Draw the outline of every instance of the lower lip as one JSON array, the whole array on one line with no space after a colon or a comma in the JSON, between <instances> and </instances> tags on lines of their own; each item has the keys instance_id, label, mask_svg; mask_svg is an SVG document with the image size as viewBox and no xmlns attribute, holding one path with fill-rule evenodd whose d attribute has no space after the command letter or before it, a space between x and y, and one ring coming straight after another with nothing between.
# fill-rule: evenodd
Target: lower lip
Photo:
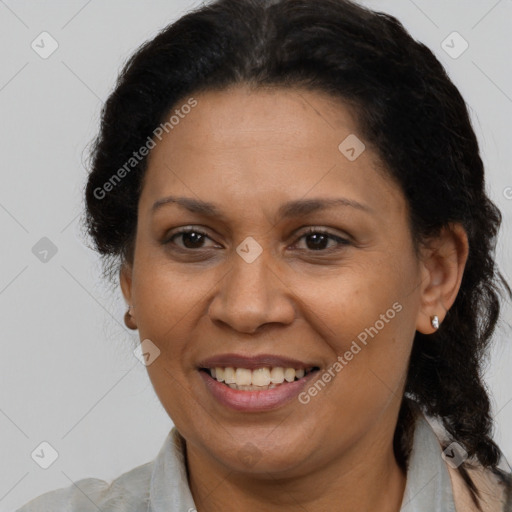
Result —
<instances>
[{"instance_id":1,"label":"lower lip","mask_svg":"<svg viewBox=\"0 0 512 512\"><path fill-rule=\"evenodd\" d=\"M207 388L216 399L222 404L236 410L246 412L257 412L275 409L282 406L297 396L306 385L318 372L318 370L311 372L301 379L288 383L288 381L274 388L260 391L246 391L233 389L211 377L209 373L201 370L199 372Z\"/></svg>"}]
</instances>

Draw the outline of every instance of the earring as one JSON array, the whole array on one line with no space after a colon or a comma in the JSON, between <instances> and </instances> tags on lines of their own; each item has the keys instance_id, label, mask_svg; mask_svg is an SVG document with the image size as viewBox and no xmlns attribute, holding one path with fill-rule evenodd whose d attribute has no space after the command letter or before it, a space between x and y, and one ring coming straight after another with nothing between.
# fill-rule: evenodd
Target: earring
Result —
<instances>
[{"instance_id":1,"label":"earring","mask_svg":"<svg viewBox=\"0 0 512 512\"><path fill-rule=\"evenodd\" d=\"M131 313L131 309L135 306L130 305L127 311L124 316L124 320L125 324L128 328L132 330L136 330L137 328L136 324L133 321Z\"/></svg>"},{"instance_id":2,"label":"earring","mask_svg":"<svg viewBox=\"0 0 512 512\"><path fill-rule=\"evenodd\" d=\"M431 317L431 324L433 328L437 330L439 327L440 323L439 321L439 317L436 315L435 315Z\"/></svg>"}]
</instances>

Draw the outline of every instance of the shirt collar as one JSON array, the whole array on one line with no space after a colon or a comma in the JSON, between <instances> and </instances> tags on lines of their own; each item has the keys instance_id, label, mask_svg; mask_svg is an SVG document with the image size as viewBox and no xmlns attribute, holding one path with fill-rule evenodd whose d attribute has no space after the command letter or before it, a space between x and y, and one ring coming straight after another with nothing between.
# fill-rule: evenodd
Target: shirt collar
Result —
<instances>
[{"instance_id":1,"label":"shirt collar","mask_svg":"<svg viewBox=\"0 0 512 512\"><path fill-rule=\"evenodd\" d=\"M188 482L185 457L186 449L185 441L174 425L169 433L162 447L155 460L151 477L150 488L150 500L148 512L168 512L171 510L178 510L184 512L191 512L195 511L195 504L192 497Z\"/></svg>"},{"instance_id":2,"label":"shirt collar","mask_svg":"<svg viewBox=\"0 0 512 512\"><path fill-rule=\"evenodd\" d=\"M416 418L416 422L412 449L409 457L406 486L400 512L456 512L450 476L445 463L441 455L441 445L432 427L420 411Z\"/></svg>"}]
</instances>

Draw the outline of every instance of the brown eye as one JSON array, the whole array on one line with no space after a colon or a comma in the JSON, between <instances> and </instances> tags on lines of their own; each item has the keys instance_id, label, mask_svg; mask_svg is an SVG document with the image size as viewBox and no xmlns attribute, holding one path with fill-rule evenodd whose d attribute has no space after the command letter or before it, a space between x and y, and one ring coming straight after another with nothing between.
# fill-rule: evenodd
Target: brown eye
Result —
<instances>
[{"instance_id":1,"label":"brown eye","mask_svg":"<svg viewBox=\"0 0 512 512\"><path fill-rule=\"evenodd\" d=\"M198 249L203 248L204 241L209 237L203 232L196 229L192 229L190 228L188 229L181 230L175 233L169 238L168 238L163 242L164 246L166 244L172 243L176 245L181 248L188 249ZM181 237L182 245L175 244L175 240Z\"/></svg>"},{"instance_id":2,"label":"brown eye","mask_svg":"<svg viewBox=\"0 0 512 512\"><path fill-rule=\"evenodd\" d=\"M335 235L327 231L311 228L299 238L299 240L303 239L307 240L306 245L308 250L317 251L322 251L331 249L336 248L336 244L334 247L326 247L330 240L336 241L338 246L340 245L345 246L351 244L348 240Z\"/></svg>"}]
</instances>

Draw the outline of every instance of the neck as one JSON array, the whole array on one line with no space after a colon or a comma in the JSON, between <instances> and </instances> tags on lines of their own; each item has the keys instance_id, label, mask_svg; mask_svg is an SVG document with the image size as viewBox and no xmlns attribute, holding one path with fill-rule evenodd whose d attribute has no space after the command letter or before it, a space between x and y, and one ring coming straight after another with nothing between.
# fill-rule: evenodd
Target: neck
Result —
<instances>
[{"instance_id":1,"label":"neck","mask_svg":"<svg viewBox=\"0 0 512 512\"><path fill-rule=\"evenodd\" d=\"M341 510L345 512L360 512L364 510L378 510L382 512L399 512L406 484L406 476L399 466L394 455L392 443L392 431L387 443L382 439L377 439L374 432L369 432L367 437L348 451L330 460L326 463L307 468L293 476L276 473L264 472L257 473L237 472L219 464L218 460L212 459L205 453L187 444L187 462L189 474L189 484L198 512L214 512L243 509L247 512L278 509L282 512L295 511L299 507L310 512L318 512L328 510Z\"/></svg>"}]
</instances>

